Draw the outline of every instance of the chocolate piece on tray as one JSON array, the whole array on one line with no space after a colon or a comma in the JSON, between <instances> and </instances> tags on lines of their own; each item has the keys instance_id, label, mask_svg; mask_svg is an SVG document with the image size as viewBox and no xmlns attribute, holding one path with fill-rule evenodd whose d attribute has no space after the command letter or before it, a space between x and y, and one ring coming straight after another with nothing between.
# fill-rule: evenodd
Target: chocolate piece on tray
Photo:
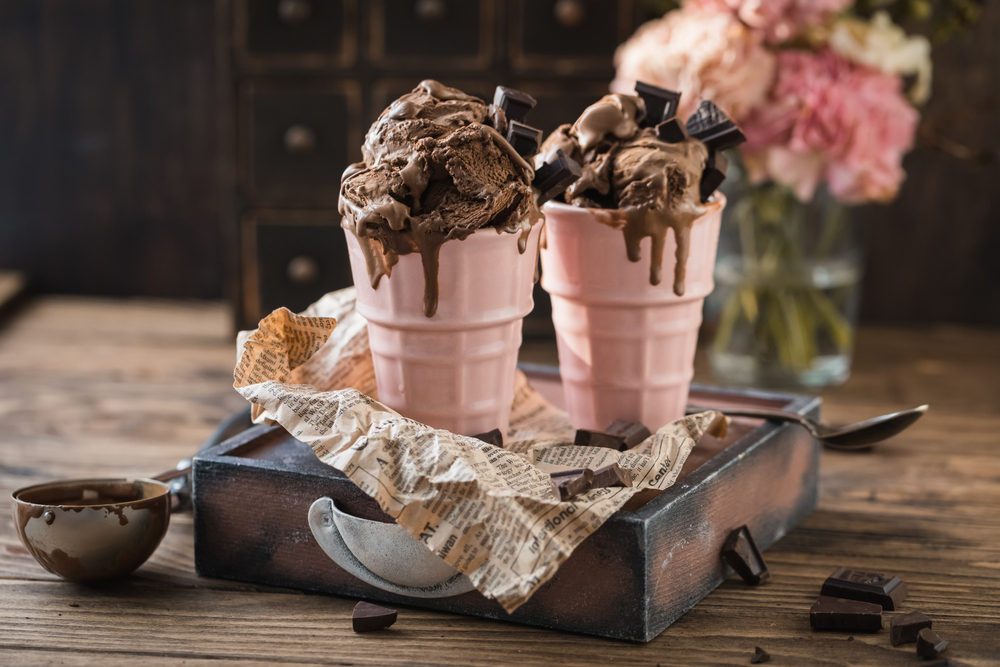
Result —
<instances>
[{"instance_id":1,"label":"chocolate piece on tray","mask_svg":"<svg viewBox=\"0 0 1000 667\"><path fill-rule=\"evenodd\" d=\"M833 573L824 583L821 591L821 595L869 602L881 605L884 610L891 611L896 610L907 596L907 588L905 583L895 576L889 576L879 573L868 573L856 570L851 570L842 567Z\"/></svg>"},{"instance_id":2,"label":"chocolate piece on tray","mask_svg":"<svg viewBox=\"0 0 1000 667\"><path fill-rule=\"evenodd\" d=\"M631 474L620 467L619 463L612 463L612 464L598 468L594 473L592 488L625 487L630 487L632 480Z\"/></svg>"},{"instance_id":3,"label":"chocolate piece on tray","mask_svg":"<svg viewBox=\"0 0 1000 667\"><path fill-rule=\"evenodd\" d=\"M728 166L728 160L719 152L711 151L709 155L707 163L702 175L700 183L700 188L701 202L705 204L725 179Z\"/></svg>"},{"instance_id":4,"label":"chocolate piece on tray","mask_svg":"<svg viewBox=\"0 0 1000 667\"><path fill-rule=\"evenodd\" d=\"M950 646L948 641L941 638L929 628L923 628L918 634L916 642L916 651L918 655L926 659L936 658Z\"/></svg>"},{"instance_id":5,"label":"chocolate piece on tray","mask_svg":"<svg viewBox=\"0 0 1000 667\"><path fill-rule=\"evenodd\" d=\"M503 435L499 428L473 436L472 437L497 447L502 448L503 446Z\"/></svg>"},{"instance_id":6,"label":"chocolate piece on tray","mask_svg":"<svg viewBox=\"0 0 1000 667\"><path fill-rule=\"evenodd\" d=\"M594 471L590 469L575 469L551 474L553 490L554 494L562 501L572 500L579 495L588 491L593 487L594 477Z\"/></svg>"},{"instance_id":7,"label":"chocolate piece on tray","mask_svg":"<svg viewBox=\"0 0 1000 667\"><path fill-rule=\"evenodd\" d=\"M609 434L623 437L625 448L630 449L642 443L646 438L650 437L651 433L647 427L639 422L634 422L618 419L611 423L604 431Z\"/></svg>"},{"instance_id":8,"label":"chocolate piece on tray","mask_svg":"<svg viewBox=\"0 0 1000 667\"><path fill-rule=\"evenodd\" d=\"M517 121L510 121L508 127L506 139L518 154L525 158L530 158L537 154L542 140L542 131Z\"/></svg>"},{"instance_id":9,"label":"chocolate piece on tray","mask_svg":"<svg viewBox=\"0 0 1000 667\"><path fill-rule=\"evenodd\" d=\"M915 642L919 633L923 628L932 628L932 620L922 613L918 611L914 611L906 614L898 615L892 618L890 624L890 641L893 646L897 646L901 644Z\"/></svg>"},{"instance_id":10,"label":"chocolate piece on tray","mask_svg":"<svg viewBox=\"0 0 1000 667\"><path fill-rule=\"evenodd\" d=\"M755 647L755 654L751 657L750 664L761 664L770 661L771 655L760 647Z\"/></svg>"},{"instance_id":11,"label":"chocolate piece on tray","mask_svg":"<svg viewBox=\"0 0 1000 667\"><path fill-rule=\"evenodd\" d=\"M704 100L687 122L687 130L689 135L698 139L705 143L710 149L719 151L734 147L746 141L746 138L733 121L711 101Z\"/></svg>"},{"instance_id":12,"label":"chocolate piece on tray","mask_svg":"<svg viewBox=\"0 0 1000 667\"><path fill-rule=\"evenodd\" d=\"M588 447L599 447L613 449L617 451L624 451L626 448L624 436L597 431L578 429L575 436L574 445Z\"/></svg>"},{"instance_id":13,"label":"chocolate piece on tray","mask_svg":"<svg viewBox=\"0 0 1000 667\"><path fill-rule=\"evenodd\" d=\"M755 544L748 528L745 524L729 534L722 548L722 558L750 585L758 585L765 582L769 579L769 571L765 562Z\"/></svg>"},{"instance_id":14,"label":"chocolate piece on tray","mask_svg":"<svg viewBox=\"0 0 1000 667\"><path fill-rule=\"evenodd\" d=\"M882 628L881 612L883 607L871 603L825 596L820 595L810 610L810 624L812 628L821 629L876 632Z\"/></svg>"},{"instance_id":15,"label":"chocolate piece on tray","mask_svg":"<svg viewBox=\"0 0 1000 667\"><path fill-rule=\"evenodd\" d=\"M688 134L685 126L677 117L664 121L656 125L656 132L657 138L664 142L673 144L680 143L686 139Z\"/></svg>"},{"instance_id":16,"label":"chocolate piece on tray","mask_svg":"<svg viewBox=\"0 0 1000 667\"><path fill-rule=\"evenodd\" d=\"M645 107L645 115L642 120L642 126L646 127L655 126L674 117L678 108L681 93L661 88L642 82L637 82L634 91L643 100Z\"/></svg>"},{"instance_id":17,"label":"chocolate piece on tray","mask_svg":"<svg viewBox=\"0 0 1000 667\"><path fill-rule=\"evenodd\" d=\"M531 184L540 191L537 201L539 207L563 193L571 184L580 178L582 171L580 166L560 149L556 153L556 158L543 164L535 170L535 177Z\"/></svg>"},{"instance_id":18,"label":"chocolate piece on tray","mask_svg":"<svg viewBox=\"0 0 1000 667\"><path fill-rule=\"evenodd\" d=\"M497 86L493 102L497 106L503 110L508 121L523 121L530 110L536 106L537 102L531 95L518 90L501 86Z\"/></svg>"},{"instance_id":19,"label":"chocolate piece on tray","mask_svg":"<svg viewBox=\"0 0 1000 667\"><path fill-rule=\"evenodd\" d=\"M397 611L366 602L360 601L353 610L352 618L353 630L359 633L374 631L387 628L396 622L397 618Z\"/></svg>"}]
</instances>

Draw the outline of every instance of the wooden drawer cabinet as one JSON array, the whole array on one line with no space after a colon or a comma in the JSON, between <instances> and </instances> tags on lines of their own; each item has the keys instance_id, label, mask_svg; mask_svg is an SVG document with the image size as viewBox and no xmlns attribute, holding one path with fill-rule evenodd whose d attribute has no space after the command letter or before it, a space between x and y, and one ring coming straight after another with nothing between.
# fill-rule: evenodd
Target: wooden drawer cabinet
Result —
<instances>
[{"instance_id":1,"label":"wooden drawer cabinet","mask_svg":"<svg viewBox=\"0 0 1000 667\"><path fill-rule=\"evenodd\" d=\"M541 70L550 69L560 73L573 73L606 69L610 65L617 46L629 36L635 27L633 2L628 0L513 0L509 4L512 9L510 39L511 61L515 68L525 70Z\"/></svg>"},{"instance_id":2,"label":"wooden drawer cabinet","mask_svg":"<svg viewBox=\"0 0 1000 667\"><path fill-rule=\"evenodd\" d=\"M237 0L235 7L234 45L236 54L241 64L250 67L350 67L357 60L357 0Z\"/></svg>"},{"instance_id":3,"label":"wooden drawer cabinet","mask_svg":"<svg viewBox=\"0 0 1000 667\"><path fill-rule=\"evenodd\" d=\"M496 24L494 13L494 0L370 0L370 56L373 64L404 69L423 69L437 67L452 69L472 69L488 67L492 59L494 47L493 36Z\"/></svg>"}]
</instances>

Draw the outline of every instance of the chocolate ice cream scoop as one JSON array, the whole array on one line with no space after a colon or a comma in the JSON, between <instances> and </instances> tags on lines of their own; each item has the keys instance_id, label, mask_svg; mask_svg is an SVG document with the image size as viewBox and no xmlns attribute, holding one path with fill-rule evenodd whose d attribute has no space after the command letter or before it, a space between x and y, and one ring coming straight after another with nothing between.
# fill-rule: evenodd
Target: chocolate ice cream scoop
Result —
<instances>
[{"instance_id":1,"label":"chocolate ice cream scoop","mask_svg":"<svg viewBox=\"0 0 1000 667\"><path fill-rule=\"evenodd\" d=\"M425 277L424 312L429 318L436 313L438 289L438 261L441 244L450 240L462 240L479 229L492 228L498 233L520 233L519 250L523 252L531 226L542 218L530 188L535 169L504 139L508 123L501 108L429 79L391 104L369 129L363 148L364 162L349 166L342 178L339 209L343 217L342 226L355 234L364 253L372 286L376 289L382 276L389 276L399 255L420 252Z\"/></svg>"},{"instance_id":2,"label":"chocolate ice cream scoop","mask_svg":"<svg viewBox=\"0 0 1000 667\"><path fill-rule=\"evenodd\" d=\"M552 159L559 149L581 165L582 176L564 192L565 203L581 207L604 210L594 212L597 220L623 231L629 261L640 261L640 245L643 238L651 237L650 284L659 284L667 231L673 228L677 247L673 292L683 296L690 234L694 221L720 204L707 200L712 192L702 193L702 178L707 168L712 171L712 185L720 183L717 164L724 164L704 142L680 129L672 133L658 131L657 126L673 120L662 116L673 114L679 94L643 84L645 97L617 94L607 95L586 109L574 124L561 126L546 139L536 160L536 165ZM656 99L659 92L664 101L653 113L656 118L647 118L646 99ZM721 115L719 121L736 126L715 107L711 107Z\"/></svg>"}]
</instances>

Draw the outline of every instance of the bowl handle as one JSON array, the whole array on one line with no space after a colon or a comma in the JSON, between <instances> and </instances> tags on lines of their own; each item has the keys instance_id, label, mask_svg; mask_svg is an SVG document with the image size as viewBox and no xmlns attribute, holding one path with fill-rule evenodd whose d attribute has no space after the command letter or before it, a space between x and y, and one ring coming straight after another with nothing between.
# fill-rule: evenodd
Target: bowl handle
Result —
<instances>
[{"instance_id":1,"label":"bowl handle","mask_svg":"<svg viewBox=\"0 0 1000 667\"><path fill-rule=\"evenodd\" d=\"M339 566L357 578L373 586L398 595L421 598L434 598L456 596L475 589L467 576L459 573L447 580L433 586L417 587L400 584L386 579L376 574L363 564L348 547L340 534L333 516L334 508L333 501L327 497L321 497L312 504L309 511L309 525L314 537L325 553Z\"/></svg>"}]
</instances>

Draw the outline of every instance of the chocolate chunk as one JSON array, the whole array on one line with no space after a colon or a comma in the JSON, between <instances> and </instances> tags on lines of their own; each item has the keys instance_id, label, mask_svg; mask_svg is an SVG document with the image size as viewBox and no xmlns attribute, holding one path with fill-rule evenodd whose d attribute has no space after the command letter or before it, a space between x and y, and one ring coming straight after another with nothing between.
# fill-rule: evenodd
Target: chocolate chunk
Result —
<instances>
[{"instance_id":1,"label":"chocolate chunk","mask_svg":"<svg viewBox=\"0 0 1000 667\"><path fill-rule=\"evenodd\" d=\"M916 642L916 651L918 655L926 659L936 658L950 646L948 641L941 638L929 628L925 628L919 631Z\"/></svg>"},{"instance_id":2,"label":"chocolate chunk","mask_svg":"<svg viewBox=\"0 0 1000 667\"><path fill-rule=\"evenodd\" d=\"M634 89L636 94L643 99L645 107L645 115L642 120L642 126L647 127L656 126L663 121L673 118L676 114L679 104L681 93L661 88L642 82L637 82Z\"/></svg>"},{"instance_id":3,"label":"chocolate chunk","mask_svg":"<svg viewBox=\"0 0 1000 667\"><path fill-rule=\"evenodd\" d=\"M810 610L810 624L812 628L821 629L876 632L882 628L881 612L883 607L875 604L820 595Z\"/></svg>"},{"instance_id":4,"label":"chocolate chunk","mask_svg":"<svg viewBox=\"0 0 1000 667\"><path fill-rule=\"evenodd\" d=\"M638 422L633 422L618 419L611 423L605 430L606 433L624 438L624 443L625 449L630 449L640 444L651 435L649 429L644 425Z\"/></svg>"},{"instance_id":5,"label":"chocolate chunk","mask_svg":"<svg viewBox=\"0 0 1000 667\"><path fill-rule=\"evenodd\" d=\"M578 164L559 149L556 153L556 157L551 161L543 164L535 170L535 177L531 184L540 191L536 205L540 206L563 193L571 184L580 178L582 171Z\"/></svg>"},{"instance_id":6,"label":"chocolate chunk","mask_svg":"<svg viewBox=\"0 0 1000 667\"><path fill-rule=\"evenodd\" d=\"M624 451L626 448L624 436L603 432L580 429L575 434L574 445L588 447L599 447L613 449L617 451Z\"/></svg>"},{"instance_id":7,"label":"chocolate chunk","mask_svg":"<svg viewBox=\"0 0 1000 667\"><path fill-rule=\"evenodd\" d=\"M888 611L894 611L907 595L907 587L897 576L889 577L880 573L868 573L844 568L840 568L829 577L822 586L821 594L827 596L857 600L878 604Z\"/></svg>"},{"instance_id":8,"label":"chocolate chunk","mask_svg":"<svg viewBox=\"0 0 1000 667\"><path fill-rule=\"evenodd\" d=\"M722 557L749 585L758 585L767 581L769 577L769 571L766 564L753 540L748 527L744 525L730 533L725 542L722 549Z\"/></svg>"},{"instance_id":9,"label":"chocolate chunk","mask_svg":"<svg viewBox=\"0 0 1000 667\"><path fill-rule=\"evenodd\" d=\"M532 127L516 121L510 121L506 137L508 142L521 157L530 158L537 154L542 140L542 131Z\"/></svg>"},{"instance_id":10,"label":"chocolate chunk","mask_svg":"<svg viewBox=\"0 0 1000 667\"><path fill-rule=\"evenodd\" d=\"M617 462L600 468L598 468L594 473L592 488L625 487L631 487L632 478L630 473L621 468Z\"/></svg>"},{"instance_id":11,"label":"chocolate chunk","mask_svg":"<svg viewBox=\"0 0 1000 667\"><path fill-rule=\"evenodd\" d=\"M942 659L932 662L922 663L922 667L967 667L965 663L961 663L950 659Z\"/></svg>"},{"instance_id":12,"label":"chocolate chunk","mask_svg":"<svg viewBox=\"0 0 1000 667\"><path fill-rule=\"evenodd\" d=\"M589 469L575 469L551 474L554 494L562 501L572 500L579 495L588 491L592 488L594 480L594 471Z\"/></svg>"},{"instance_id":13,"label":"chocolate chunk","mask_svg":"<svg viewBox=\"0 0 1000 667\"><path fill-rule=\"evenodd\" d=\"M352 618L353 630L358 633L374 631L387 628L395 623L397 619L397 611L362 601L354 607Z\"/></svg>"},{"instance_id":14,"label":"chocolate chunk","mask_svg":"<svg viewBox=\"0 0 1000 667\"><path fill-rule=\"evenodd\" d=\"M685 125L676 117L669 120L663 121L656 126L656 130L657 138L664 142L673 144L683 142L688 136Z\"/></svg>"},{"instance_id":15,"label":"chocolate chunk","mask_svg":"<svg viewBox=\"0 0 1000 667\"><path fill-rule=\"evenodd\" d=\"M750 664L758 664L765 663L769 661L771 657L769 653L759 647L755 647L755 654L751 657Z\"/></svg>"},{"instance_id":16,"label":"chocolate chunk","mask_svg":"<svg viewBox=\"0 0 1000 667\"><path fill-rule=\"evenodd\" d=\"M728 163L727 159L720 153L713 151L709 154L707 162L700 181L700 188L701 202L705 204L725 179Z\"/></svg>"},{"instance_id":17,"label":"chocolate chunk","mask_svg":"<svg viewBox=\"0 0 1000 667\"><path fill-rule=\"evenodd\" d=\"M503 448L503 435L499 428L473 436L475 438L499 448Z\"/></svg>"},{"instance_id":18,"label":"chocolate chunk","mask_svg":"<svg viewBox=\"0 0 1000 667\"><path fill-rule=\"evenodd\" d=\"M530 110L536 106L537 102L531 95L518 90L501 86L496 87L493 103L503 110L508 121L523 121Z\"/></svg>"},{"instance_id":19,"label":"chocolate chunk","mask_svg":"<svg viewBox=\"0 0 1000 667\"><path fill-rule=\"evenodd\" d=\"M733 121L711 101L704 100L687 122L687 130L689 135L703 141L710 149L719 151L734 147L746 141L745 137Z\"/></svg>"},{"instance_id":20,"label":"chocolate chunk","mask_svg":"<svg viewBox=\"0 0 1000 667\"><path fill-rule=\"evenodd\" d=\"M922 629L932 627L932 620L922 613L918 611L914 611L906 614L898 615L892 618L890 624L890 640L893 647L906 643L911 643L917 641L917 636Z\"/></svg>"}]
</instances>

